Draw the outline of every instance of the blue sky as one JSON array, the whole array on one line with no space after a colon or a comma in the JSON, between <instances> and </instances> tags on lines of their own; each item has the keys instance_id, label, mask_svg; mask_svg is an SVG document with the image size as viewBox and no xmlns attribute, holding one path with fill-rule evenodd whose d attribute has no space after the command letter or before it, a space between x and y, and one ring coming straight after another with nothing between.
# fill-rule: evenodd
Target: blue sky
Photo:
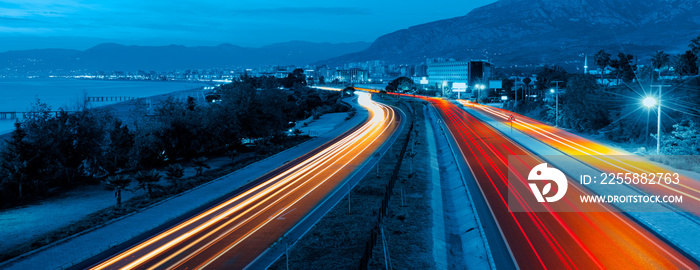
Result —
<instances>
[{"instance_id":1,"label":"blue sky","mask_svg":"<svg viewBox=\"0 0 700 270\"><path fill-rule=\"evenodd\" d=\"M202 45L216 45L224 43L255 47L272 43L298 40L333 43L362 41L371 42L381 35L418 24L464 15L474 8L490 3L495 0L451 1L442 0L422 1L376 1L368 0L340 1L300 0L294 1L272 0L261 1L241 0L217 1L208 0L188 1L138 0L102 0L94 1L72 0L12 0L0 2L0 51L23 49L48 48L62 48L85 49L102 42L114 42L130 45L157 45L180 44L189 46Z\"/></svg>"}]
</instances>

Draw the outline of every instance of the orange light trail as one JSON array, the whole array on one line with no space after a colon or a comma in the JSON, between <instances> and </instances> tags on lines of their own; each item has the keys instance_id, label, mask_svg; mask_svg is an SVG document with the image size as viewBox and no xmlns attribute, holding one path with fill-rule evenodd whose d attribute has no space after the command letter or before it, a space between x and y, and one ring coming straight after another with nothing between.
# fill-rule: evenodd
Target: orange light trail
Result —
<instances>
[{"instance_id":1,"label":"orange light trail","mask_svg":"<svg viewBox=\"0 0 700 270\"><path fill-rule=\"evenodd\" d=\"M259 184L104 261L92 267L92 269L131 269L135 268L152 269L193 268L201 269L208 268L215 269L224 268L243 268L253 260L300 220L331 192L340 186L356 167L369 157L397 130L401 120L400 116L393 108L372 101L370 94L359 92L358 103L369 111L371 118L359 127L346 133L337 139L286 165L279 169Z\"/></svg>"}]
</instances>

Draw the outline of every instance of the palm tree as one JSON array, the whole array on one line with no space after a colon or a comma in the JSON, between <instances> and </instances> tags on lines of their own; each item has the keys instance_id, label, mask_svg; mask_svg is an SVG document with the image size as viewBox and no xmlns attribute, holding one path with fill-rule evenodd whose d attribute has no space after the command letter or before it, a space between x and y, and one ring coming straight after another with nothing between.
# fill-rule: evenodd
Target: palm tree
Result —
<instances>
[{"instance_id":1,"label":"palm tree","mask_svg":"<svg viewBox=\"0 0 700 270\"><path fill-rule=\"evenodd\" d=\"M114 189L115 193L116 203L117 208L121 208L121 202L122 202L121 198L122 191L126 189L128 187L132 180L129 176L125 175L114 175L116 176L112 176L108 177L104 183L113 189Z\"/></svg>"},{"instance_id":2,"label":"palm tree","mask_svg":"<svg viewBox=\"0 0 700 270\"><path fill-rule=\"evenodd\" d=\"M203 172L204 168L208 169L211 167L206 163L207 159L206 157L200 157L193 160L192 161L196 170L196 175L199 176Z\"/></svg>"},{"instance_id":3,"label":"palm tree","mask_svg":"<svg viewBox=\"0 0 700 270\"><path fill-rule=\"evenodd\" d=\"M179 182L178 180L184 176L184 168L179 164L173 164L169 166L168 166L166 170L166 179L170 180L173 185L177 187Z\"/></svg>"},{"instance_id":4,"label":"palm tree","mask_svg":"<svg viewBox=\"0 0 700 270\"><path fill-rule=\"evenodd\" d=\"M666 53L663 51L657 51L652 57L651 61L652 63L652 68L659 70L659 77L662 68L667 67L670 62L670 55ZM653 79L653 74L652 77Z\"/></svg>"},{"instance_id":5,"label":"palm tree","mask_svg":"<svg viewBox=\"0 0 700 270\"><path fill-rule=\"evenodd\" d=\"M700 57L700 36L696 37L697 38L692 39L688 47L689 47L690 51L697 56Z\"/></svg>"},{"instance_id":6,"label":"palm tree","mask_svg":"<svg viewBox=\"0 0 700 270\"><path fill-rule=\"evenodd\" d=\"M147 191L147 195L150 200L153 191L153 187L157 186L157 182L161 180L161 176L154 168L153 170L146 172L142 171L136 174L135 178L139 183L139 188L143 189Z\"/></svg>"}]
</instances>

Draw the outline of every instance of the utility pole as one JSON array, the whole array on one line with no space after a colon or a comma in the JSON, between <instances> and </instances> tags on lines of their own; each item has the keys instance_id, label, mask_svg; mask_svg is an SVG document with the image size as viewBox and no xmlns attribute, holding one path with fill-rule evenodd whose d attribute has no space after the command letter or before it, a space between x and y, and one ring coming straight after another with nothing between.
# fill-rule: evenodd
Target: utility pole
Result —
<instances>
[{"instance_id":1,"label":"utility pole","mask_svg":"<svg viewBox=\"0 0 700 270\"><path fill-rule=\"evenodd\" d=\"M661 109L662 89L664 87L669 87L672 85L652 85L652 87L657 86L659 87L659 94L657 102L658 106L657 117L657 155L660 155L660 147L661 127Z\"/></svg>"},{"instance_id":2,"label":"utility pole","mask_svg":"<svg viewBox=\"0 0 700 270\"><path fill-rule=\"evenodd\" d=\"M517 92L517 87L516 83L518 80L517 76L514 81L513 89L514 87L515 89L515 104L513 108L514 111L515 107L517 107L518 96Z\"/></svg>"},{"instance_id":3,"label":"utility pole","mask_svg":"<svg viewBox=\"0 0 700 270\"><path fill-rule=\"evenodd\" d=\"M558 127L558 104L559 88L558 84L564 81L554 81L552 82L556 83L556 91L555 96L556 94L555 100L556 98L555 104L556 102L555 109L555 127Z\"/></svg>"}]
</instances>

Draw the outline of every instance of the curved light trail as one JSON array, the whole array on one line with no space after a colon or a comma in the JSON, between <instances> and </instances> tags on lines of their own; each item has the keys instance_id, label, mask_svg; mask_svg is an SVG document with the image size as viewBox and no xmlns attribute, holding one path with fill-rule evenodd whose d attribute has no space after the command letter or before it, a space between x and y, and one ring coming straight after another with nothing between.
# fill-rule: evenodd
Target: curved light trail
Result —
<instances>
[{"instance_id":1,"label":"curved light trail","mask_svg":"<svg viewBox=\"0 0 700 270\"><path fill-rule=\"evenodd\" d=\"M388 106L371 101L371 94L359 92L358 103L369 110L370 119L357 128L346 133L335 140L288 164L263 177L259 184L118 254L92 267L92 269L223 269L242 269L277 240L300 220L331 192L342 184L347 177L379 148L399 127L401 118L397 111Z\"/></svg>"}]
</instances>

